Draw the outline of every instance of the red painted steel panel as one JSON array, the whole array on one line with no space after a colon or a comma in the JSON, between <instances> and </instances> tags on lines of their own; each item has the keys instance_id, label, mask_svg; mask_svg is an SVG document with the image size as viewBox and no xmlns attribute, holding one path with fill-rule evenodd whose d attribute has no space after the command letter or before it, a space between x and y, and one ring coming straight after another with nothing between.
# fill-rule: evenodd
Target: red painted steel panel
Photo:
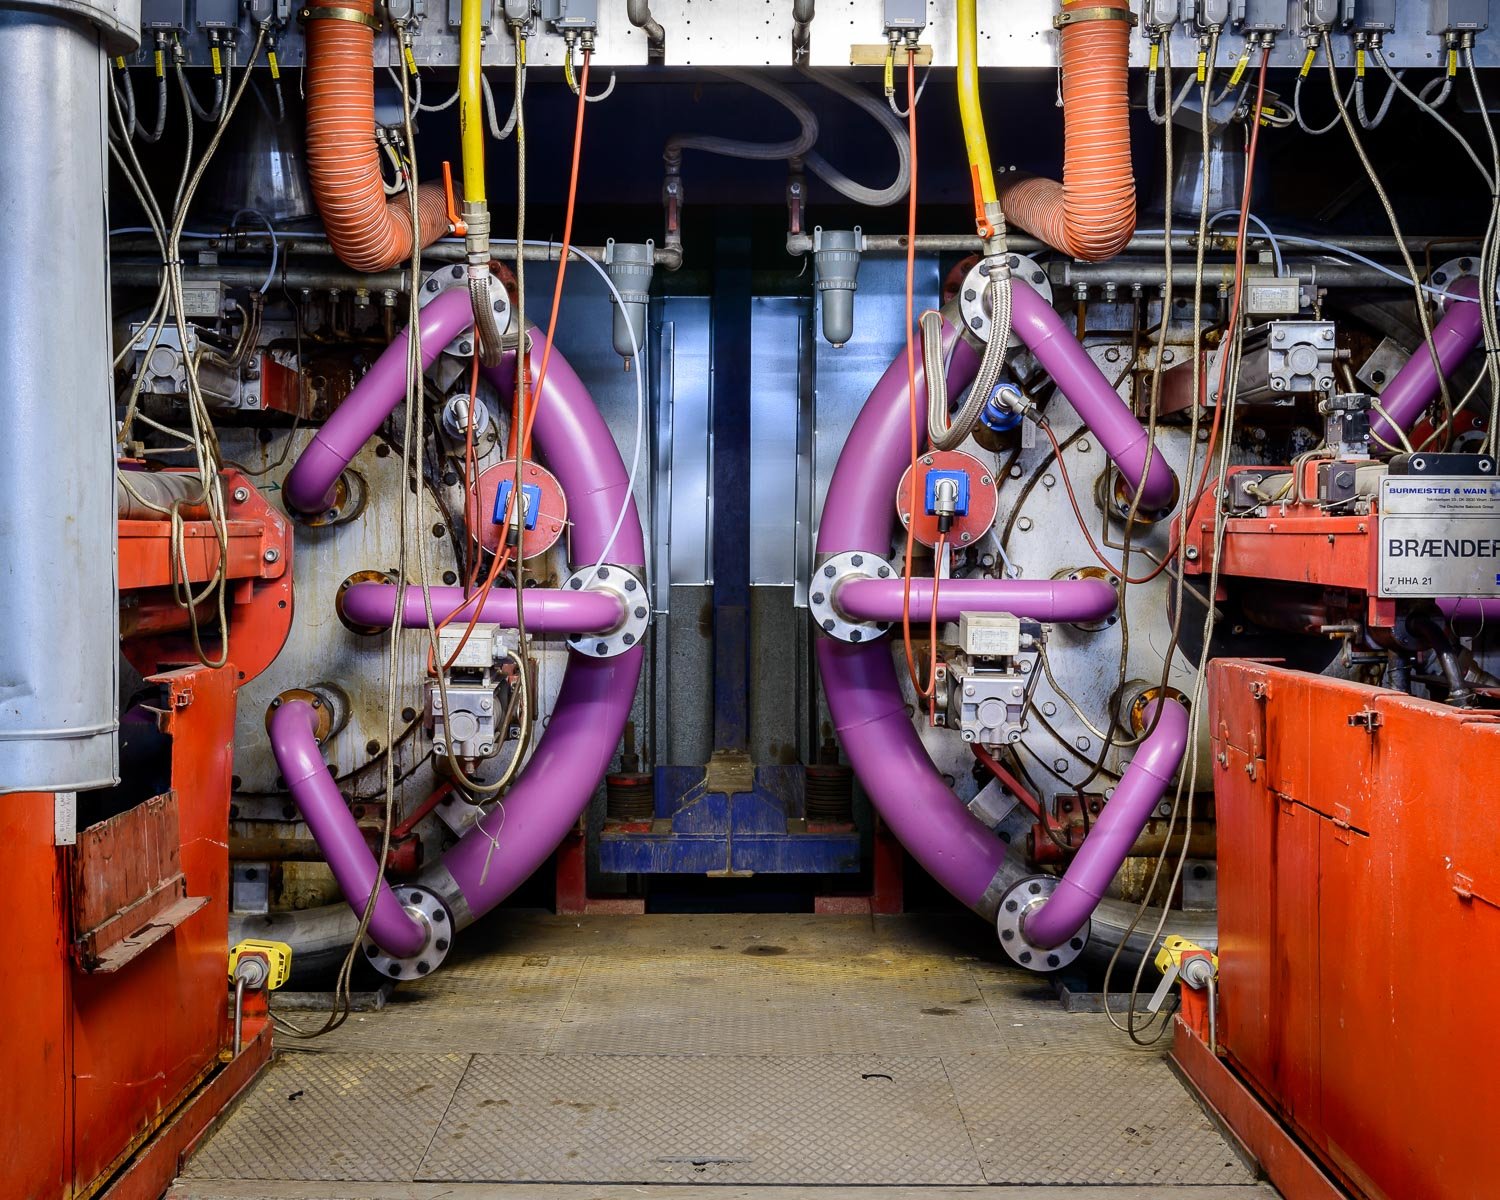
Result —
<instances>
[{"instance_id":1,"label":"red painted steel panel","mask_svg":"<svg viewBox=\"0 0 1500 1200\"><path fill-rule=\"evenodd\" d=\"M62 1195L69 1178L72 1130L67 1119L69 1063L68 1013L71 966L68 959L66 877L59 851L54 846L53 796L49 793L20 793L0 797L0 844L5 847L7 897L6 978L0 989L0 1029L5 1030L0 1063L0 1167L4 1195L32 1199Z\"/></svg>"},{"instance_id":2,"label":"red painted steel panel","mask_svg":"<svg viewBox=\"0 0 1500 1200\"><path fill-rule=\"evenodd\" d=\"M1277 1113L1360 1195L1396 1200L1489 1197L1500 1189L1500 1092L1493 1081L1500 1061L1500 1028L1489 1011L1500 988L1500 845L1483 810L1500 770L1500 721L1384 690L1248 662L1218 661L1211 666L1216 799L1220 828L1220 933L1223 1051ZM1245 750L1263 734L1264 770Z\"/></svg>"}]
</instances>

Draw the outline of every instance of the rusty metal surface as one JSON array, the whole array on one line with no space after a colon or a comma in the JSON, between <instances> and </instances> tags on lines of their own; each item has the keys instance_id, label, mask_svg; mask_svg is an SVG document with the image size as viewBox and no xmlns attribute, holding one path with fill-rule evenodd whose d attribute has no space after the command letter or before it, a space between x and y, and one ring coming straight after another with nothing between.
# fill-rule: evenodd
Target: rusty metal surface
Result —
<instances>
[{"instance_id":1,"label":"rusty metal surface","mask_svg":"<svg viewBox=\"0 0 1500 1200\"><path fill-rule=\"evenodd\" d=\"M1500 1042L1488 1001L1500 988L1500 855L1489 822L1473 819L1465 802L1492 794L1500 757L1500 720L1383 690L1246 662L1221 660L1212 666L1211 709L1220 831L1221 1036L1232 1063L1345 1181L1370 1197L1453 1197L1485 1195L1500 1174L1500 1151L1494 1138L1500 1111L1492 1079Z\"/></svg>"}]
</instances>

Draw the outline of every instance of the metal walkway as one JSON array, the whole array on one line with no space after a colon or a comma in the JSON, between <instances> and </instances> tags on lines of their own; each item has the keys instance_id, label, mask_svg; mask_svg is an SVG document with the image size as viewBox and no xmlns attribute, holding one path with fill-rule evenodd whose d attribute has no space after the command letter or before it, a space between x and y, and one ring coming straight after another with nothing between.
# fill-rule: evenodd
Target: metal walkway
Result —
<instances>
[{"instance_id":1,"label":"metal walkway","mask_svg":"<svg viewBox=\"0 0 1500 1200\"><path fill-rule=\"evenodd\" d=\"M950 919L768 916L555 917L503 912L469 933L460 956L434 978L400 988L383 1011L353 1015L341 1031L311 1044L280 1037L278 1059L190 1162L173 1200L281 1197L321 1200L542 1195L571 1200L664 1195L683 1200L711 1191L717 1199L803 1195L813 1187L827 1200L856 1185L861 1200L910 1195L1004 1197L1019 1187L1036 1200L1108 1191L1109 1200L1170 1193L1177 1200L1263 1200L1271 1196L1172 1075L1160 1052L1135 1049L1100 1016L1065 1014L1044 982L1001 965Z\"/></svg>"}]
</instances>

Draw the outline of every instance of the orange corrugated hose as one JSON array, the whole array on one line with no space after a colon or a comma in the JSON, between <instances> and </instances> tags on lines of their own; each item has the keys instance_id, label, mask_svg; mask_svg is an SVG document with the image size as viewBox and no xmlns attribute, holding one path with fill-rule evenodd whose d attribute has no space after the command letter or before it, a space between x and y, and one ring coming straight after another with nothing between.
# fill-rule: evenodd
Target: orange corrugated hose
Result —
<instances>
[{"instance_id":1,"label":"orange corrugated hose","mask_svg":"<svg viewBox=\"0 0 1500 1200\"><path fill-rule=\"evenodd\" d=\"M324 18L306 22L307 62L305 87L307 112L306 151L310 183L335 254L351 269L366 272L385 271L410 256L412 250L409 203L405 195L387 199L383 189L375 128L373 82L374 32L369 26L349 20ZM421 245L426 246L448 232L445 194L440 183L427 183L418 188ZM375 0L311 0L311 8L345 8L372 15Z\"/></svg>"},{"instance_id":2,"label":"orange corrugated hose","mask_svg":"<svg viewBox=\"0 0 1500 1200\"><path fill-rule=\"evenodd\" d=\"M1014 177L999 184L998 195L1008 220L1058 250L1084 260L1103 260L1122 252L1135 229L1136 205L1128 113L1128 60L1131 23L1118 19L1090 19L1062 27L1059 35L1065 134L1063 183L1032 177ZM1129 12L1128 0L1084 0L1077 4L1063 3L1064 14L1073 8L1110 8Z\"/></svg>"}]
</instances>

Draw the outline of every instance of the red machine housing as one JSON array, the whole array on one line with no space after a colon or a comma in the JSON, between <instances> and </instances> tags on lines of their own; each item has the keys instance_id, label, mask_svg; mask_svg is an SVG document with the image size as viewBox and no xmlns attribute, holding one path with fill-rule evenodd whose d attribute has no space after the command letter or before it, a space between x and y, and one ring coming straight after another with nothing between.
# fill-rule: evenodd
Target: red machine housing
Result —
<instances>
[{"instance_id":1,"label":"red machine housing","mask_svg":"<svg viewBox=\"0 0 1500 1200\"><path fill-rule=\"evenodd\" d=\"M1218 820L1220 993L1217 1056L1210 1052L1206 1024L1186 1006L1177 1024L1174 1059L1291 1197L1343 1194L1315 1179L1304 1145L1333 1177L1361 1198L1443 1200L1492 1194L1500 1172L1500 1094L1493 1085L1500 1033L1489 1009L1500 984L1500 848L1487 821L1471 819L1465 806L1494 793L1494 764L1500 760L1500 713L1455 709L1397 692L1252 662L1220 659L1210 665L1210 707Z\"/></svg>"}]
</instances>

